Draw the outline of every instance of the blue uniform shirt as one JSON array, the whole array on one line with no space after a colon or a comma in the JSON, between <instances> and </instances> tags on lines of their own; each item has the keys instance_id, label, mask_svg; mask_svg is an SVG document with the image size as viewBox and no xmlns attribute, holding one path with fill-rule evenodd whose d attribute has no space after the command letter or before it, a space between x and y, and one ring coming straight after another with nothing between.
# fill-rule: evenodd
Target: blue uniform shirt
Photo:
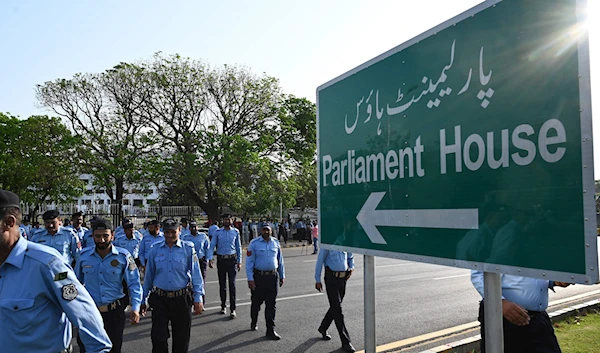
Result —
<instances>
[{"instance_id":1,"label":"blue uniform shirt","mask_svg":"<svg viewBox=\"0 0 600 353\"><path fill-rule=\"evenodd\" d=\"M208 229L208 235L211 240L214 236L216 232L219 228L217 225L213 224Z\"/></svg>"},{"instance_id":2,"label":"blue uniform shirt","mask_svg":"<svg viewBox=\"0 0 600 353\"><path fill-rule=\"evenodd\" d=\"M50 235L46 229L36 232L32 237L31 241L43 245L49 246L57 250L69 264L78 258L81 248L81 244L78 237L71 229L64 227L59 227L57 232L54 236Z\"/></svg>"},{"instance_id":3,"label":"blue uniform shirt","mask_svg":"<svg viewBox=\"0 0 600 353\"><path fill-rule=\"evenodd\" d=\"M180 239L170 249L164 239L156 244L151 248L147 258L147 264L143 289L143 300L146 301L153 286L166 291L174 291L186 288L191 282L193 291L194 301L201 303L204 292L204 285L200 270L199 259L194 249L194 244Z\"/></svg>"},{"instance_id":4,"label":"blue uniform shirt","mask_svg":"<svg viewBox=\"0 0 600 353\"><path fill-rule=\"evenodd\" d=\"M323 266L329 267L332 271L341 272L354 269L354 258L352 253L345 252L333 250L321 249L318 255L315 273L315 278L317 283L321 283L321 274Z\"/></svg>"},{"instance_id":5,"label":"blue uniform shirt","mask_svg":"<svg viewBox=\"0 0 600 353\"><path fill-rule=\"evenodd\" d=\"M502 298L515 303L527 310L534 311L545 311L548 306L548 289L554 287L554 282L547 280L530 278L504 274L501 275L502 291ZM484 279L483 272L477 271L471 271L471 280L474 286L483 299L484 296Z\"/></svg>"},{"instance_id":6,"label":"blue uniform shirt","mask_svg":"<svg viewBox=\"0 0 600 353\"><path fill-rule=\"evenodd\" d=\"M87 229L89 230L86 230L83 236L83 238L80 238L82 245L83 248L94 247L95 247L95 244L93 236L93 232L91 229Z\"/></svg>"},{"instance_id":7,"label":"blue uniform shirt","mask_svg":"<svg viewBox=\"0 0 600 353\"><path fill-rule=\"evenodd\" d=\"M279 241L272 236L267 243L262 236L252 240L249 245L247 250L246 265L246 271L248 280L254 280L254 270L268 271L277 270L279 274L279 278L281 279L285 278L284 266L284 262Z\"/></svg>"},{"instance_id":8,"label":"blue uniform shirt","mask_svg":"<svg viewBox=\"0 0 600 353\"><path fill-rule=\"evenodd\" d=\"M159 232L157 236L155 237L148 233L148 234L143 237L140 244L139 253L139 258L141 262L142 266L146 266L147 259L147 255L148 255L152 246L156 243L164 240L164 236L162 232Z\"/></svg>"},{"instance_id":9,"label":"blue uniform shirt","mask_svg":"<svg viewBox=\"0 0 600 353\"><path fill-rule=\"evenodd\" d=\"M190 233L182 238L183 240L188 241L193 243L197 254L200 260L201 259L205 258L207 254L210 247L210 241L207 235L202 232L198 232L195 236Z\"/></svg>"},{"instance_id":10,"label":"blue uniform shirt","mask_svg":"<svg viewBox=\"0 0 600 353\"><path fill-rule=\"evenodd\" d=\"M123 286L123 279L127 284L131 302L132 310L139 311L142 298L142 288L139 273L132 256L127 250L113 245L110 253L103 258L98 254L95 247L83 250L75 267L75 273L80 282L84 284L97 306L102 306L110 304L124 297Z\"/></svg>"},{"instance_id":11,"label":"blue uniform shirt","mask_svg":"<svg viewBox=\"0 0 600 353\"><path fill-rule=\"evenodd\" d=\"M124 236L120 238L113 241L113 244L119 247L126 249L131 254L134 259L138 259L139 257L139 250L141 242L141 239L135 236L135 235L130 239L126 237L128 236Z\"/></svg>"},{"instance_id":12,"label":"blue uniform shirt","mask_svg":"<svg viewBox=\"0 0 600 353\"><path fill-rule=\"evenodd\" d=\"M190 232L189 228L181 227L180 234L180 238L184 239L182 238L185 236L191 234L191 230Z\"/></svg>"},{"instance_id":13,"label":"blue uniform shirt","mask_svg":"<svg viewBox=\"0 0 600 353\"><path fill-rule=\"evenodd\" d=\"M5 262L0 267L0 339L2 352L60 352L71 344L72 334L71 323L80 328L79 333L88 353L108 352L111 348L112 344L103 327L103 320L87 290L77 279L74 273L61 255L55 249L20 239L15 245Z\"/></svg>"},{"instance_id":14,"label":"blue uniform shirt","mask_svg":"<svg viewBox=\"0 0 600 353\"><path fill-rule=\"evenodd\" d=\"M224 228L218 229L215 234L211 240L210 248L207 254L207 259L212 260L215 253L219 255L229 255L236 254L238 263L242 263L241 252L241 242L239 232L236 228L232 227L228 230Z\"/></svg>"}]
</instances>

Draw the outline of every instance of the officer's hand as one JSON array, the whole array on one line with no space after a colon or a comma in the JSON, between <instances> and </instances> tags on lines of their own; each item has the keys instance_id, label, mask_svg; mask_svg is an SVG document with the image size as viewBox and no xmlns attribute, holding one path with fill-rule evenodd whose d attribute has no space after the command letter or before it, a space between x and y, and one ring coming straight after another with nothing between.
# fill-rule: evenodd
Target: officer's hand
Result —
<instances>
[{"instance_id":1,"label":"officer's hand","mask_svg":"<svg viewBox=\"0 0 600 353\"><path fill-rule=\"evenodd\" d=\"M347 271L346 280L350 279L351 276L353 272L353 269L351 269Z\"/></svg>"},{"instance_id":2,"label":"officer's hand","mask_svg":"<svg viewBox=\"0 0 600 353\"><path fill-rule=\"evenodd\" d=\"M249 280L248 283L248 287L250 290L254 290L256 288L255 281L253 280Z\"/></svg>"},{"instance_id":3,"label":"officer's hand","mask_svg":"<svg viewBox=\"0 0 600 353\"><path fill-rule=\"evenodd\" d=\"M141 304L140 308L140 312L141 316L145 316L147 309L147 308L146 304Z\"/></svg>"},{"instance_id":4,"label":"officer's hand","mask_svg":"<svg viewBox=\"0 0 600 353\"><path fill-rule=\"evenodd\" d=\"M140 319L140 313L137 311L133 311L131 312L130 321L132 325L139 323Z\"/></svg>"},{"instance_id":5,"label":"officer's hand","mask_svg":"<svg viewBox=\"0 0 600 353\"><path fill-rule=\"evenodd\" d=\"M282 279L284 278L280 279L279 284L280 287L282 287L284 283L284 279Z\"/></svg>"},{"instance_id":6,"label":"officer's hand","mask_svg":"<svg viewBox=\"0 0 600 353\"><path fill-rule=\"evenodd\" d=\"M214 267L214 260L209 260L209 267L212 268Z\"/></svg>"},{"instance_id":7,"label":"officer's hand","mask_svg":"<svg viewBox=\"0 0 600 353\"><path fill-rule=\"evenodd\" d=\"M320 293L322 290L322 284L319 282L318 281L315 285L315 287Z\"/></svg>"},{"instance_id":8,"label":"officer's hand","mask_svg":"<svg viewBox=\"0 0 600 353\"><path fill-rule=\"evenodd\" d=\"M236 267L237 271L240 271L241 269L241 264L239 263L237 263Z\"/></svg>"},{"instance_id":9,"label":"officer's hand","mask_svg":"<svg viewBox=\"0 0 600 353\"><path fill-rule=\"evenodd\" d=\"M562 282L554 282L554 285L557 286L562 287L564 288L570 286L568 285L572 285L570 283Z\"/></svg>"},{"instance_id":10,"label":"officer's hand","mask_svg":"<svg viewBox=\"0 0 600 353\"><path fill-rule=\"evenodd\" d=\"M509 321L515 325L520 326L524 326L529 324L530 318L526 310L513 302L506 300L502 300L502 308L503 316Z\"/></svg>"},{"instance_id":11,"label":"officer's hand","mask_svg":"<svg viewBox=\"0 0 600 353\"><path fill-rule=\"evenodd\" d=\"M203 309L203 303L198 302L194 302L194 315L200 315L202 313Z\"/></svg>"}]
</instances>

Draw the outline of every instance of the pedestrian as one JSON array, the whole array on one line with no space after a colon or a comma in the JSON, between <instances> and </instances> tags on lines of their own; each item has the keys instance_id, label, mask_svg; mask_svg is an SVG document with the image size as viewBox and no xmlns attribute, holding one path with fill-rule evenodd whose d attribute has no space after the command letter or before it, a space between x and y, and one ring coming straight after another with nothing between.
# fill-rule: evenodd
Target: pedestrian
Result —
<instances>
[{"instance_id":1,"label":"pedestrian","mask_svg":"<svg viewBox=\"0 0 600 353\"><path fill-rule=\"evenodd\" d=\"M206 281L206 274L208 265L208 261L206 256L210 247L210 242L208 237L206 233L202 232L198 232L198 226L196 221L192 220L189 224L189 231L191 232L182 239L193 243L197 254L199 259L200 268L203 280ZM202 298L203 303L206 303L205 296L204 294Z\"/></svg>"},{"instance_id":2,"label":"pedestrian","mask_svg":"<svg viewBox=\"0 0 600 353\"><path fill-rule=\"evenodd\" d=\"M313 227L312 225L311 231L313 246L314 249L313 254L317 254L319 249L318 246L319 228L318 227L317 222L315 219L313 222Z\"/></svg>"},{"instance_id":3,"label":"pedestrian","mask_svg":"<svg viewBox=\"0 0 600 353\"><path fill-rule=\"evenodd\" d=\"M22 222L20 226L20 235L26 239L30 239L32 234L32 226L30 225L29 218L28 216L24 216Z\"/></svg>"},{"instance_id":4,"label":"pedestrian","mask_svg":"<svg viewBox=\"0 0 600 353\"><path fill-rule=\"evenodd\" d=\"M212 240L212 239L215 234L215 233L219 228L217 224L218 222L215 220L213 220L212 223L208 229L208 232L209 240L213 241Z\"/></svg>"},{"instance_id":5,"label":"pedestrian","mask_svg":"<svg viewBox=\"0 0 600 353\"><path fill-rule=\"evenodd\" d=\"M217 267L220 291L221 307L220 314L226 314L226 298L227 292L226 287L228 279L230 310L230 316L232 319L236 318L236 286L235 282L237 273L241 268L241 243L239 231L235 228L231 228L231 216L227 214L223 216L223 227L217 230L211 241L210 248L207 255L209 262L209 267L213 268L214 265L213 254L217 254Z\"/></svg>"},{"instance_id":6,"label":"pedestrian","mask_svg":"<svg viewBox=\"0 0 600 353\"><path fill-rule=\"evenodd\" d=\"M546 311L548 304L548 289L552 289L556 286L567 287L569 283L501 274L502 290L502 301L504 344L504 352L517 353L557 353L561 352L551 321ZM481 352L486 353L485 340L484 295L484 287L483 272L477 271L472 271L471 276L472 283L483 299L479 306L479 315L481 338Z\"/></svg>"},{"instance_id":7,"label":"pedestrian","mask_svg":"<svg viewBox=\"0 0 600 353\"><path fill-rule=\"evenodd\" d=\"M142 269L146 266L147 258L147 254L149 254L152 245L163 240L164 240L164 235L159 229L160 225L158 220L152 220L148 222L148 234L143 237L140 244L139 254L139 258L141 263Z\"/></svg>"},{"instance_id":8,"label":"pedestrian","mask_svg":"<svg viewBox=\"0 0 600 353\"><path fill-rule=\"evenodd\" d=\"M0 311L1 352L57 352L64 353L71 352L72 323L80 329L81 340L93 352L108 352L113 346L103 327L102 318L86 288L79 282L64 256L51 247L27 241L20 236L19 227L22 218L19 196L9 191L0 190L0 296L2 303Z\"/></svg>"},{"instance_id":9,"label":"pedestrian","mask_svg":"<svg viewBox=\"0 0 600 353\"><path fill-rule=\"evenodd\" d=\"M123 226L123 230L125 235L117 240L114 240L115 245L121 248L128 250L135 262L138 267L142 266L141 265L141 261L139 259L139 252L141 241L141 234L134 229L134 226L131 222Z\"/></svg>"},{"instance_id":10,"label":"pedestrian","mask_svg":"<svg viewBox=\"0 0 600 353\"><path fill-rule=\"evenodd\" d=\"M89 292L97 306L103 321L105 329L113 345L110 353L120 353L122 345L125 322L125 309L130 299L132 310L130 316L130 324L138 324L140 317L139 313L142 297L142 288L138 269L132 256L128 250L113 245L112 241L114 236L111 223L106 220L97 220L92 227L95 243L94 247L85 248L82 252L75 268L76 276ZM85 353L88 349L78 336L77 341L80 347L80 352ZM122 287L124 280L128 288Z\"/></svg>"},{"instance_id":11,"label":"pedestrian","mask_svg":"<svg viewBox=\"0 0 600 353\"><path fill-rule=\"evenodd\" d=\"M44 221L45 230L37 232L33 235L31 241L36 243L54 248L60 253L71 266L73 266L80 253L81 247L81 243L77 235L69 228L60 226L59 213L57 210L49 210L44 213L42 217Z\"/></svg>"},{"instance_id":12,"label":"pedestrian","mask_svg":"<svg viewBox=\"0 0 600 353\"><path fill-rule=\"evenodd\" d=\"M127 218L123 218L120 226L117 227L114 232L114 238L117 239L122 238L120 237L124 236L124 226L127 224L131 223L131 220Z\"/></svg>"},{"instance_id":13,"label":"pedestrian","mask_svg":"<svg viewBox=\"0 0 600 353\"><path fill-rule=\"evenodd\" d=\"M188 227L189 222L188 218L183 217L180 221L181 223L181 227L180 236L182 239L186 236L190 234L190 231Z\"/></svg>"},{"instance_id":14,"label":"pedestrian","mask_svg":"<svg viewBox=\"0 0 600 353\"><path fill-rule=\"evenodd\" d=\"M82 245L82 247L85 247L84 244L83 240L86 233L87 231L88 233L88 228L84 227L83 225L84 221L84 217L82 212L76 212L72 214L71 221L72 222L71 226L66 227L70 229L77 234L78 238Z\"/></svg>"},{"instance_id":15,"label":"pedestrian","mask_svg":"<svg viewBox=\"0 0 600 353\"><path fill-rule=\"evenodd\" d=\"M322 249L318 255L315 273L316 282L315 287L320 293L322 291L321 274L323 266L325 266L325 286L330 307L317 330L322 336L323 340L331 340L331 337L327 331L333 320L338 331L342 344L342 350L349 352L354 352L356 351L351 342L350 337L344 322L344 318L341 305L345 295L347 281L350 277L354 269L354 258L352 253L333 250Z\"/></svg>"},{"instance_id":16,"label":"pedestrian","mask_svg":"<svg viewBox=\"0 0 600 353\"><path fill-rule=\"evenodd\" d=\"M146 272L143 288L143 303L141 307L141 315L145 314L148 304L152 309L152 320L151 337L153 348L152 353L168 353L169 323L171 324L172 336L172 353L188 353L192 317L190 309L193 305L194 315L200 315L203 309L202 295L204 294L204 285L200 271L199 260L193 244L179 238L180 232L179 223L172 219L168 219L163 222L164 238L153 245L148 254Z\"/></svg>"},{"instance_id":17,"label":"pedestrian","mask_svg":"<svg viewBox=\"0 0 600 353\"><path fill-rule=\"evenodd\" d=\"M285 276L283 259L280 245L278 240L272 237L272 228L268 225L264 225L261 229L261 237L254 239L249 245L247 250L246 269L248 284L251 291L251 330L255 331L258 330L257 325L258 314L263 301L265 304L266 338L280 341L281 337L275 330L276 299L278 292L278 288L283 285Z\"/></svg>"}]
</instances>

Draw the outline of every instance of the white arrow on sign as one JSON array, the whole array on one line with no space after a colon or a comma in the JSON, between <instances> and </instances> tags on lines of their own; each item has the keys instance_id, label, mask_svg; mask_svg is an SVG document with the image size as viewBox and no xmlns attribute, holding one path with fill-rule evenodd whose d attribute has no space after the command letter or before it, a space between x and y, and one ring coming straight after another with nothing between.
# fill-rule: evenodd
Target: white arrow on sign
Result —
<instances>
[{"instance_id":1,"label":"white arrow on sign","mask_svg":"<svg viewBox=\"0 0 600 353\"><path fill-rule=\"evenodd\" d=\"M378 230L376 226L399 227L426 228L461 229L478 229L479 221L478 209L423 209L411 210L407 209L403 210L375 210L387 192L372 192L356 217L368 236L372 243L381 244L388 244Z\"/></svg>"}]
</instances>

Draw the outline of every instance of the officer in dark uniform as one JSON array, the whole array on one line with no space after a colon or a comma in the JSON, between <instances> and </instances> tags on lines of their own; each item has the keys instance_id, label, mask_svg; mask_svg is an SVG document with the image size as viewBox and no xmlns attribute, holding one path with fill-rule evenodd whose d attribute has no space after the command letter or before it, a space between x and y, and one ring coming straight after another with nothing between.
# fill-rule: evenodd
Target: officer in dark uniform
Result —
<instances>
[{"instance_id":1,"label":"officer in dark uniform","mask_svg":"<svg viewBox=\"0 0 600 353\"><path fill-rule=\"evenodd\" d=\"M153 245L148 254L146 271L143 289L143 303L140 310L143 316L146 310L145 300L153 308L151 334L153 353L168 353L169 323L171 323L172 333L172 353L188 353L192 317L190 309L193 305L195 315L199 315L203 309L202 297L204 293L203 282L200 270L199 259L192 243L179 238L180 230L178 222L172 219L167 219L163 224L164 238Z\"/></svg>"},{"instance_id":2,"label":"officer in dark uniform","mask_svg":"<svg viewBox=\"0 0 600 353\"><path fill-rule=\"evenodd\" d=\"M111 349L111 342L103 327L102 319L91 296L86 289L77 279L66 259L56 249L28 241L20 236L19 225L21 220L20 201L17 195L9 191L0 190L0 296L2 303L0 310L0 352L52 352L69 353L73 350L70 343L72 338L72 323L78 327L83 341L90 351L106 353Z\"/></svg>"},{"instance_id":3,"label":"officer in dark uniform","mask_svg":"<svg viewBox=\"0 0 600 353\"><path fill-rule=\"evenodd\" d=\"M232 319L236 318L236 284L235 284L237 272L241 270L241 241L238 229L232 226L232 217L229 214L223 215L223 227L217 230L211 240L210 248L207 255L209 262L209 267L214 268L213 254L217 253L217 265L220 290L221 308L220 314L226 314L226 286L229 285L231 311L230 316Z\"/></svg>"},{"instance_id":4,"label":"officer in dark uniform","mask_svg":"<svg viewBox=\"0 0 600 353\"><path fill-rule=\"evenodd\" d=\"M266 224L261 229L262 236L251 241L247 249L246 270L248 281L248 286L252 292L251 319L251 330L257 331L257 320L261 305L265 301L265 317L267 329L266 335L269 339L276 340L281 339L281 336L274 330L275 326L274 322L276 310L276 299L278 292L278 288L283 285L285 276L284 269L284 263L280 245L278 240L271 236L272 230L270 226Z\"/></svg>"},{"instance_id":5,"label":"officer in dark uniform","mask_svg":"<svg viewBox=\"0 0 600 353\"><path fill-rule=\"evenodd\" d=\"M347 281L350 277L354 269L354 258L352 253L332 250L321 249L318 255L315 273L315 278L316 282L315 287L319 292L322 291L321 275L323 266L325 266L325 282L327 295L330 307L322 321L318 331L324 340L331 340L331 336L326 332L333 320L334 321L342 343L342 350L349 352L355 352L356 350L351 343L349 334L344 323L344 318L341 305L345 294Z\"/></svg>"},{"instance_id":6,"label":"officer in dark uniform","mask_svg":"<svg viewBox=\"0 0 600 353\"><path fill-rule=\"evenodd\" d=\"M132 308L130 322L134 324L138 323L140 318L139 312L142 298L142 290L139 273L133 258L126 249L113 246L111 242L114 236L111 223L106 220L97 220L92 227L95 246L86 248L82 251L74 271L81 283L85 285L97 306L103 319L105 329L113 345L111 353L121 353L125 320L125 308L129 303L130 297ZM78 337L78 342L81 353L85 353L86 349ZM123 280L127 285L127 289L123 289ZM130 295L126 295L128 289Z\"/></svg>"}]
</instances>

